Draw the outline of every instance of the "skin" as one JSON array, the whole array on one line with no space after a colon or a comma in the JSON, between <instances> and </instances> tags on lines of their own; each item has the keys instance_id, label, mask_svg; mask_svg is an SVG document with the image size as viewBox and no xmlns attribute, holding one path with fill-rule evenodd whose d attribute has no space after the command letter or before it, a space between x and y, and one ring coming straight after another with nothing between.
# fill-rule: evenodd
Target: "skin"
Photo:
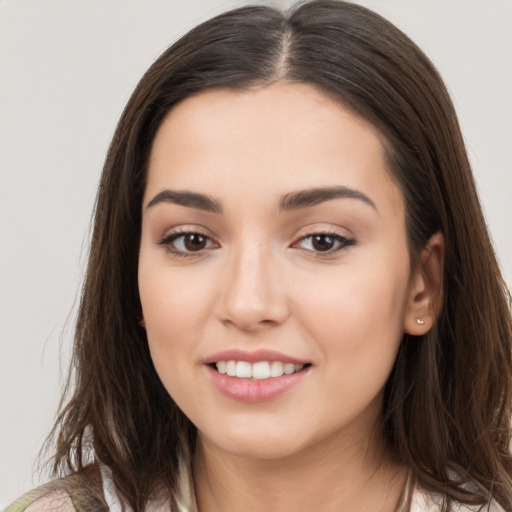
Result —
<instances>
[{"instance_id":1,"label":"skin","mask_svg":"<svg viewBox=\"0 0 512 512\"><path fill-rule=\"evenodd\" d=\"M240 510L248 511L365 510L394 511L407 474L386 450L375 427L382 409L382 394L404 332L423 335L435 320L434 296L439 287L442 264L442 236L434 235L413 273L407 246L404 199L386 167L382 138L375 128L311 86L281 83L264 88L241 92L214 89L184 100L167 115L153 144L144 199L139 269L139 288L150 351L158 374L173 399L198 428L199 440L194 462L195 489L201 512ZM204 360L217 352L231 348L275 350L311 364L299 383L280 396L264 402L246 403L227 397L213 386ZM366 197L336 197L302 208L282 210L283 197L298 190L344 186ZM156 198L163 190L186 191L208 195L220 213ZM201 232L202 244L190 244L189 232ZM312 234L322 234L320 248L312 242Z\"/></svg>"}]
</instances>

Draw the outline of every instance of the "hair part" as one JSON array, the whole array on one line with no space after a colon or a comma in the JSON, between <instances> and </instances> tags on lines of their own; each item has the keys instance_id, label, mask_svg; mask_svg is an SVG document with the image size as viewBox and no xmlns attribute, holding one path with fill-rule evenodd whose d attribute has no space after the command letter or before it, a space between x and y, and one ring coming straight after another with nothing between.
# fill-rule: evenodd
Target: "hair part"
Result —
<instances>
[{"instance_id":1,"label":"hair part","mask_svg":"<svg viewBox=\"0 0 512 512\"><path fill-rule=\"evenodd\" d=\"M509 452L512 389L511 320L507 291L497 264L479 201L456 115L447 90L431 62L403 33L378 15L358 5L332 0L319 0L299 5L286 13L270 7L254 6L232 10L196 27L164 52L143 76L123 112L107 156L99 188L89 262L78 315L73 358L73 390L67 403L63 402L53 433L56 437L54 471L81 471L88 460L88 444L92 443L95 455L112 470L115 484L135 512L143 511L149 498L164 490L176 496L179 457L195 446L195 428L174 403L160 381L152 363L144 330L138 324L140 309L137 280L142 201L152 143L165 116L180 100L213 88L248 90L282 80L313 85L378 128L384 139L390 173L404 194L409 248L413 264L433 232L442 231L446 244L443 306L436 326L424 337L405 335L386 389L382 423L383 435L399 460L408 465L423 486L465 503L481 503L491 495L512 512L512 464Z\"/></svg>"}]
</instances>

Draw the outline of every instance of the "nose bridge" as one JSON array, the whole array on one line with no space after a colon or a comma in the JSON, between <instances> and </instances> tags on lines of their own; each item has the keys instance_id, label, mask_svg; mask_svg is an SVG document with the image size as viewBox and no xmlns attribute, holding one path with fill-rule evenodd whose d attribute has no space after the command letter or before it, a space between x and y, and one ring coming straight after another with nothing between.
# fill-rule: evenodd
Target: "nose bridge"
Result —
<instances>
[{"instance_id":1,"label":"nose bridge","mask_svg":"<svg viewBox=\"0 0 512 512\"><path fill-rule=\"evenodd\" d=\"M227 265L224 286L221 315L224 322L237 325L240 329L249 330L280 323L287 317L286 293L278 277L278 265L276 253L268 245L252 241L242 242L233 247Z\"/></svg>"}]
</instances>

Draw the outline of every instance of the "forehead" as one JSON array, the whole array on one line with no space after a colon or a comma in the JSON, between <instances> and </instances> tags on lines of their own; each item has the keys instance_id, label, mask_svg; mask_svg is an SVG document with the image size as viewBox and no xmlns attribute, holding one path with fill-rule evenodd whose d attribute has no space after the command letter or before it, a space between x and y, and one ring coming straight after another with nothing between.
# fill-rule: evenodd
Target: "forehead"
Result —
<instances>
[{"instance_id":1,"label":"forehead","mask_svg":"<svg viewBox=\"0 0 512 512\"><path fill-rule=\"evenodd\" d=\"M247 187L255 192L264 189L270 194L284 194L293 189L302 189L321 186L346 186L377 194L385 188L396 196L394 200L401 204L401 195L393 183L387 168L382 135L376 128L313 86L301 84L279 83L251 91L209 90L188 98L176 106L167 116L161 126L154 141L149 164L148 193L156 193L164 187L201 189L206 192L228 193L235 185L239 188Z\"/></svg>"}]
</instances>

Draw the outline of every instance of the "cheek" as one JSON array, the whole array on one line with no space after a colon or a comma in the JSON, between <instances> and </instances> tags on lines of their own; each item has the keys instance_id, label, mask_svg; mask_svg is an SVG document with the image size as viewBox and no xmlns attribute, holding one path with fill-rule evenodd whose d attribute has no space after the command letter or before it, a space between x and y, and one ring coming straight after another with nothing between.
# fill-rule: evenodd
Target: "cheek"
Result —
<instances>
[{"instance_id":1,"label":"cheek","mask_svg":"<svg viewBox=\"0 0 512 512\"><path fill-rule=\"evenodd\" d=\"M407 264L398 265L382 260L380 264L366 265L362 259L359 264L337 269L323 278L317 275L314 279L296 281L294 307L305 331L310 333L311 337L320 341L319 346L325 353L325 357L334 353L343 354L344 358L350 357L373 358L394 356L403 335L403 325L408 293L408 278L409 272ZM408 261L402 258L401 262Z\"/></svg>"},{"instance_id":2,"label":"cheek","mask_svg":"<svg viewBox=\"0 0 512 512\"><path fill-rule=\"evenodd\" d=\"M378 278L376 274L363 277L361 275L348 277L334 285L317 289L309 302L301 300L302 314L298 315L302 320L301 329L313 339L317 348L320 367L324 370L319 377L319 387L322 391L322 396L331 397L331 415L337 419L340 415L347 420L360 414L370 403L374 402L376 415L380 409L380 397L394 364L403 334L403 313L406 293L401 279L390 279L381 274Z\"/></svg>"},{"instance_id":3,"label":"cheek","mask_svg":"<svg viewBox=\"0 0 512 512\"><path fill-rule=\"evenodd\" d=\"M187 270L166 267L158 262L146 259L142 255L139 267L139 290L150 352L155 367L164 385L172 395L173 382L180 380L180 375L186 371L184 361L190 362L199 361L197 352L198 342L202 337L205 323L212 301L211 290L201 284L201 275L196 274L192 277Z\"/></svg>"},{"instance_id":4,"label":"cheek","mask_svg":"<svg viewBox=\"0 0 512 512\"><path fill-rule=\"evenodd\" d=\"M142 257L139 267L139 293L145 320L148 328L148 332L153 331L160 334L175 332L185 333L189 331L192 335L192 326L197 326L212 302L211 289L205 286L200 271L192 271L173 267L151 260L146 262Z\"/></svg>"},{"instance_id":5,"label":"cheek","mask_svg":"<svg viewBox=\"0 0 512 512\"><path fill-rule=\"evenodd\" d=\"M140 291L141 299L146 326L146 332L150 354L156 371L163 385L169 394L181 409L200 395L194 382L190 380L191 364L200 359L195 352L197 346L198 332L198 319L201 315L199 304L200 300L197 293L189 287L176 288L177 283L170 279L161 280L145 279Z\"/></svg>"}]
</instances>

